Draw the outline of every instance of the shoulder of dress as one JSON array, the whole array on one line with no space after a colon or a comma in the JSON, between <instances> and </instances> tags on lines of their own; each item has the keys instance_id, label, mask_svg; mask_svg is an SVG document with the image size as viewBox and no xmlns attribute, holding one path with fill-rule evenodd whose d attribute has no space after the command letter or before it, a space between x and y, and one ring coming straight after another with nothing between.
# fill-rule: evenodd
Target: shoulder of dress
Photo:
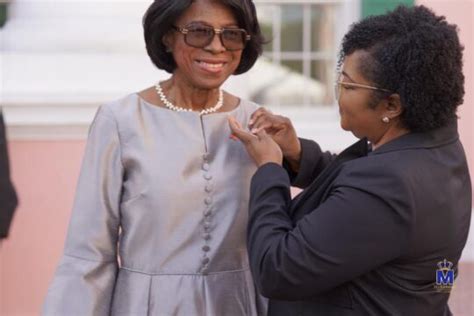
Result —
<instances>
[{"instance_id":1,"label":"shoulder of dress","mask_svg":"<svg viewBox=\"0 0 474 316\"><path fill-rule=\"evenodd\" d=\"M252 101L247 100L243 99L241 99L240 104L244 111L247 112L252 113L258 109L262 106Z\"/></svg>"},{"instance_id":2,"label":"shoulder of dress","mask_svg":"<svg viewBox=\"0 0 474 316\"><path fill-rule=\"evenodd\" d=\"M139 97L135 94L137 93L133 93L122 97L105 103L100 106L98 110L98 113L102 114L108 117L112 118L118 122L124 119L126 120L130 118L133 113L136 112L139 105Z\"/></svg>"}]
</instances>

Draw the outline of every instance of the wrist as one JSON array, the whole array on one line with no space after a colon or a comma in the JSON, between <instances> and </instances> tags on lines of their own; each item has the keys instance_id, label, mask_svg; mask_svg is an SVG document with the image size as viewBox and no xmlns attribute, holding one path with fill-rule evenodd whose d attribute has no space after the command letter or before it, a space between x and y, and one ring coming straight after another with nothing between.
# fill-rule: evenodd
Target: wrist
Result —
<instances>
[{"instance_id":1,"label":"wrist","mask_svg":"<svg viewBox=\"0 0 474 316\"><path fill-rule=\"evenodd\" d=\"M294 171L298 171L296 170L299 169L299 166L301 158L301 145L299 139L295 145L292 149L285 152L284 156L286 160L290 165Z\"/></svg>"},{"instance_id":2,"label":"wrist","mask_svg":"<svg viewBox=\"0 0 474 316\"><path fill-rule=\"evenodd\" d=\"M283 154L286 160L291 163L295 163L299 164L299 163L301 159L301 145L299 139L298 140L298 141L292 149L285 152Z\"/></svg>"}]
</instances>

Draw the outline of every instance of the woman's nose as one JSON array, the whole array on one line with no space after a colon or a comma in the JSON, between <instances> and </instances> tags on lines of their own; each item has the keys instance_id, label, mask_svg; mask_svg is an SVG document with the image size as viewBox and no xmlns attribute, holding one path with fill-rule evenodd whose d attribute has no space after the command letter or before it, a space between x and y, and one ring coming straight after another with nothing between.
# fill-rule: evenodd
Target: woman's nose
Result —
<instances>
[{"instance_id":1,"label":"woman's nose","mask_svg":"<svg viewBox=\"0 0 474 316\"><path fill-rule=\"evenodd\" d=\"M206 48L208 50L213 52L214 53L220 53L226 50L226 49L222 42L220 34L216 34L218 33L214 34L213 40L211 42Z\"/></svg>"}]
</instances>

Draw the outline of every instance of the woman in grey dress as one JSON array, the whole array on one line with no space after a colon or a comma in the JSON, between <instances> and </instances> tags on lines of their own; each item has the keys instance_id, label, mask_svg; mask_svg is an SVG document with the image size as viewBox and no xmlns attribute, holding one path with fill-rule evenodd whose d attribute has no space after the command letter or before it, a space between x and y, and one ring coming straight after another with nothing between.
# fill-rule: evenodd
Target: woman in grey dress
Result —
<instances>
[{"instance_id":1,"label":"woman in grey dress","mask_svg":"<svg viewBox=\"0 0 474 316\"><path fill-rule=\"evenodd\" d=\"M241 144L229 140L230 131L226 121L229 113L245 125L257 106L220 90L221 86L230 75L243 73L251 68L262 51L262 38L252 1L158 0L151 5L144 17L145 39L149 55L156 66L172 74L171 78L152 87L102 106L96 116L90 130L64 253L47 295L43 315L259 315L265 313L265 304L256 293L248 266L245 233L250 178L256 169Z\"/></svg>"}]
</instances>

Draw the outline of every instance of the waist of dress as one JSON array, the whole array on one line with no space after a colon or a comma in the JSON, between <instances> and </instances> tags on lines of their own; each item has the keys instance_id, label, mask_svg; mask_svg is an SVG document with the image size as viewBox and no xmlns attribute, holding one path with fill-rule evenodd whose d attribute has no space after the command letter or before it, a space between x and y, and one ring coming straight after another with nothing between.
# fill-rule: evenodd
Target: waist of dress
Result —
<instances>
[{"instance_id":1,"label":"waist of dress","mask_svg":"<svg viewBox=\"0 0 474 316\"><path fill-rule=\"evenodd\" d=\"M225 274L238 273L249 272L249 266L242 267L237 269L219 270L214 271L212 270L201 271L203 270L195 271L146 271L139 269L129 267L125 266L121 266L119 269L129 272L142 274L152 276L203 276L212 275Z\"/></svg>"}]
</instances>

